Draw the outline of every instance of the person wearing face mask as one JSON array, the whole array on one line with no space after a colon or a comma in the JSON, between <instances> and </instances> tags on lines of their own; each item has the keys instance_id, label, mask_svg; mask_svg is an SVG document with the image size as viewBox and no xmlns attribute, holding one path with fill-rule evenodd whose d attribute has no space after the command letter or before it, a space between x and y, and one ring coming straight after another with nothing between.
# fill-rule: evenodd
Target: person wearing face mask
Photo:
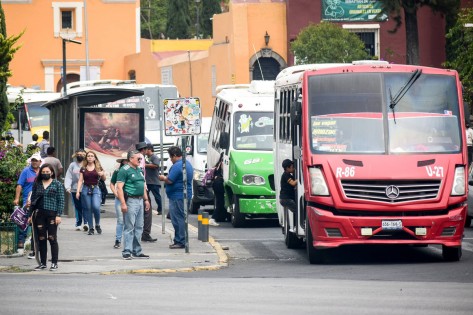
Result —
<instances>
[{"instance_id":1,"label":"person wearing face mask","mask_svg":"<svg viewBox=\"0 0 473 315\"><path fill-rule=\"evenodd\" d=\"M30 204L32 217L29 218L38 234L40 264L34 269L39 271L47 268L46 264L47 260L47 241L49 240L51 251L51 264L50 271L54 271L58 269L58 260L59 248L57 240L57 232L58 226L61 222L61 218L64 208L64 188L62 184L55 179L54 171L52 166L48 164L43 164L40 168L38 177L36 179L33 187Z\"/></svg>"},{"instance_id":2,"label":"person wearing face mask","mask_svg":"<svg viewBox=\"0 0 473 315\"><path fill-rule=\"evenodd\" d=\"M82 205L80 195L77 199L76 195L78 183L80 175L80 171L82 163L84 160L87 152L83 149L77 149L75 153L72 158L76 160L70 164L67 170L65 177L64 185L67 192L71 194L75 210L75 216L76 220L75 227L77 231L80 231L82 223L83 221L83 230L88 232L88 225L87 218L85 210Z\"/></svg>"}]
</instances>

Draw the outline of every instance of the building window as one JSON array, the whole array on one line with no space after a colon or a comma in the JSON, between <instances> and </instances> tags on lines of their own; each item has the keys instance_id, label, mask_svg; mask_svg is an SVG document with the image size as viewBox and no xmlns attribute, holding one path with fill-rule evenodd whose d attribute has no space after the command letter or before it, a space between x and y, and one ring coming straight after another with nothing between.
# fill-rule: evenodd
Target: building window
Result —
<instances>
[{"instance_id":1,"label":"building window","mask_svg":"<svg viewBox=\"0 0 473 315\"><path fill-rule=\"evenodd\" d=\"M64 35L64 37L71 39L78 37L82 37L83 30L82 29L83 23L82 19L83 11L83 2L82 1L78 2L52 2L54 25L54 36L57 37Z\"/></svg>"},{"instance_id":2,"label":"building window","mask_svg":"<svg viewBox=\"0 0 473 315\"><path fill-rule=\"evenodd\" d=\"M342 26L349 31L354 33L364 42L366 51L369 55L371 57L377 56L378 57L380 56L379 47L379 28L380 28L379 24L348 24Z\"/></svg>"},{"instance_id":3,"label":"building window","mask_svg":"<svg viewBox=\"0 0 473 315\"><path fill-rule=\"evenodd\" d=\"M73 29L73 11L71 10L61 10L61 28L62 30L67 29Z\"/></svg>"}]
</instances>

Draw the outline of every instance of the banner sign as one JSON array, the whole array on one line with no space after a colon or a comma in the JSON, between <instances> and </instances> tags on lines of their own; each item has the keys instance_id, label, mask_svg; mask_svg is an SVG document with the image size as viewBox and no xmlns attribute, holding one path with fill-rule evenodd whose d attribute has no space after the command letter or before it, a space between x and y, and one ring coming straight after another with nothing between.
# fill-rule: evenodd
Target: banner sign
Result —
<instances>
[{"instance_id":1,"label":"banner sign","mask_svg":"<svg viewBox=\"0 0 473 315\"><path fill-rule=\"evenodd\" d=\"M385 21L389 17L384 13L378 17L377 17L382 11L382 2L377 0L322 0L322 20L329 21Z\"/></svg>"}]
</instances>

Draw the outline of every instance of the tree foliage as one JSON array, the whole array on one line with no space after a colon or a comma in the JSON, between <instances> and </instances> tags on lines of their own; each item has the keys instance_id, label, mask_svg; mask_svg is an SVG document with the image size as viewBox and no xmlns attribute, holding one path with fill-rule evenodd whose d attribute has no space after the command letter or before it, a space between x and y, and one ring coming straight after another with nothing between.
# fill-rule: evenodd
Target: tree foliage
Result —
<instances>
[{"instance_id":1,"label":"tree foliage","mask_svg":"<svg viewBox=\"0 0 473 315\"><path fill-rule=\"evenodd\" d=\"M7 79L11 76L11 72L9 68L9 64L13 58L13 56L20 47L14 47L16 43L23 33L19 34L19 35L7 37L5 17L3 9L0 2L0 131L4 131L9 129L12 116L10 112L10 107L6 93L7 89Z\"/></svg>"},{"instance_id":2,"label":"tree foliage","mask_svg":"<svg viewBox=\"0 0 473 315\"><path fill-rule=\"evenodd\" d=\"M149 39L160 39L165 36L166 31L167 15L167 8L168 0L141 0L141 37Z\"/></svg>"},{"instance_id":3,"label":"tree foliage","mask_svg":"<svg viewBox=\"0 0 473 315\"><path fill-rule=\"evenodd\" d=\"M213 15L221 13L221 9L220 2L219 0L206 0L202 2L201 24L201 28L202 38L214 37L213 36L212 23Z\"/></svg>"},{"instance_id":4,"label":"tree foliage","mask_svg":"<svg viewBox=\"0 0 473 315\"><path fill-rule=\"evenodd\" d=\"M435 12L447 15L447 21L449 16L455 15L458 11L460 0L380 0L383 4L383 10L381 14L389 14L396 22L396 27L390 32L396 32L402 24L403 22L402 18L404 18L406 37L406 64L419 65L419 49L418 28L417 17L418 9L423 6L428 6Z\"/></svg>"},{"instance_id":5,"label":"tree foliage","mask_svg":"<svg viewBox=\"0 0 473 315\"><path fill-rule=\"evenodd\" d=\"M190 37L190 29L191 21L189 11L189 4L188 0L168 0L168 9L166 29L166 37L173 39L186 39Z\"/></svg>"},{"instance_id":6,"label":"tree foliage","mask_svg":"<svg viewBox=\"0 0 473 315\"><path fill-rule=\"evenodd\" d=\"M298 64L321 63L341 63L350 62L354 60L358 60L367 59L368 57L364 44L357 35L346 30L333 23L325 22L318 24L312 24L301 30L296 40L292 42L291 48L296 58Z\"/></svg>"},{"instance_id":7,"label":"tree foliage","mask_svg":"<svg viewBox=\"0 0 473 315\"><path fill-rule=\"evenodd\" d=\"M473 27L465 27L466 24L473 24L473 9L470 8L461 10L459 14L456 22L450 29L446 36L450 43L451 54L448 60L444 64L445 67L457 70L463 85L464 91L464 99L468 101L471 105L473 100Z\"/></svg>"}]
</instances>

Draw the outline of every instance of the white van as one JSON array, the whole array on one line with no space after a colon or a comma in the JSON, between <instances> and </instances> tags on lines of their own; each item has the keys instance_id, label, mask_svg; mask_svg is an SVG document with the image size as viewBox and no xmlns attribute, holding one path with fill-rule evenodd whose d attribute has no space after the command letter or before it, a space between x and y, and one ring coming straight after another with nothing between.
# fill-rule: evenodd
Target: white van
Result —
<instances>
[{"instance_id":1,"label":"white van","mask_svg":"<svg viewBox=\"0 0 473 315\"><path fill-rule=\"evenodd\" d=\"M211 117L202 117L201 132L199 135L188 137L186 149L186 158L192 165L194 170L193 185L193 193L192 202L190 210L191 213L196 213L201 206L213 204L213 193L212 189L207 189L202 185L202 180L208 167L212 167L212 165L207 165L207 147L210 130L211 121ZM177 137L175 145L181 148L181 137Z\"/></svg>"}]
</instances>

